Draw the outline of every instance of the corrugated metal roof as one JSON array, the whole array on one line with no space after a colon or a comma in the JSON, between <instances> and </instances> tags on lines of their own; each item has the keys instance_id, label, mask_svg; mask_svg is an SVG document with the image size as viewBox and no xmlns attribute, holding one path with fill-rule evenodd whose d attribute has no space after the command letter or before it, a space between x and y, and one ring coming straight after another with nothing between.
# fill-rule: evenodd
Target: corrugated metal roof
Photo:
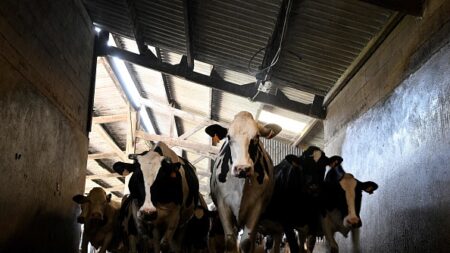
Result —
<instances>
[{"instance_id":1,"label":"corrugated metal roof","mask_svg":"<svg viewBox=\"0 0 450 253\"><path fill-rule=\"evenodd\" d=\"M317 0L306 0L293 5L292 13L289 23L289 29L279 62L275 67L274 76L286 82L290 87L302 90L306 89L316 94L325 95L331 89L338 79L351 64L365 46L383 27L393 12L359 1L343 0L339 1Z\"/></svg>"},{"instance_id":2,"label":"corrugated metal roof","mask_svg":"<svg viewBox=\"0 0 450 253\"><path fill-rule=\"evenodd\" d=\"M361 1L347 0L301 0L293 3L279 61L273 68L272 83L291 100L311 105L315 94L326 95L354 62L365 47L387 24L394 12ZM192 0L190 6L193 55L195 59L195 71L209 76L212 69L224 80L240 85L256 83L255 72L261 65L265 51L276 26L282 0L232 0L212 1ZM183 0L164 1L156 0L137 0L133 1L119 0L83 0L95 25L118 35L119 47L138 53L134 39L133 19L147 46L166 63L179 64L182 56L186 54L186 42ZM142 98L165 105L173 104L181 110L226 123L232 121L236 113L243 110L251 112L257 120L263 109L308 125L313 121L310 117L254 102L249 99L216 90L166 75L132 64L127 64ZM120 89L109 76L108 70L99 65L97 72L97 81L94 111L95 116L128 113L128 105L120 93ZM160 134L168 136L178 136L195 128L199 122L191 122L177 118L179 133L170 130L174 128L174 117L163 111L151 110L150 116ZM120 148L124 150L126 144L127 122L102 124ZM107 142L95 133L91 133L90 152L111 152ZM274 139L265 144L280 152L272 154L280 160L288 153L298 152L287 144L280 144ZM202 193L207 194L209 159L203 159L197 165L200 180L203 185ZM323 125L319 122L310 132L310 136L303 140L319 146L323 139ZM285 128L277 139L289 143L298 137L302 129L295 131ZM209 144L209 140L202 129L187 139L204 144ZM141 151L150 149L146 142L139 140L136 148ZM186 151L186 157L191 161L198 159L199 155ZM99 164L109 167L115 160L101 159ZM129 10L129 4L133 4L133 10Z\"/></svg>"}]
</instances>

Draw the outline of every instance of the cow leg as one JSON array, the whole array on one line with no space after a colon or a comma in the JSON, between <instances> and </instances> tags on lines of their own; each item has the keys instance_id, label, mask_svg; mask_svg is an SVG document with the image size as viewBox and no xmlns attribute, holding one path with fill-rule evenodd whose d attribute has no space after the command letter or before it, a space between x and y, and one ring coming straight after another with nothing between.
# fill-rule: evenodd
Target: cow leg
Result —
<instances>
[{"instance_id":1,"label":"cow leg","mask_svg":"<svg viewBox=\"0 0 450 253\"><path fill-rule=\"evenodd\" d=\"M322 227L324 234L325 237L330 247L331 253L337 253L339 252L338 245L334 237L334 232L331 224L333 223L330 220L330 215L326 215L325 217L321 219L322 221Z\"/></svg>"},{"instance_id":2,"label":"cow leg","mask_svg":"<svg viewBox=\"0 0 450 253\"><path fill-rule=\"evenodd\" d=\"M180 218L180 215L176 215L170 219L170 224L169 224L164 236L165 239L169 245L171 250L176 253L181 252L181 241L177 240L179 239L178 237L175 241L174 239L174 235L177 229ZM178 214L178 212L175 213Z\"/></svg>"},{"instance_id":3,"label":"cow leg","mask_svg":"<svg viewBox=\"0 0 450 253\"><path fill-rule=\"evenodd\" d=\"M81 253L87 253L88 247L88 240L86 232L86 226L85 224L84 230L82 236Z\"/></svg>"},{"instance_id":4,"label":"cow leg","mask_svg":"<svg viewBox=\"0 0 450 253\"><path fill-rule=\"evenodd\" d=\"M285 231L287 241L289 245L290 252L292 253L296 253L303 252L302 248L301 247L299 248L298 240L297 240L294 229L290 228L286 228ZM302 245L304 241L302 243L302 237L299 232L300 240L300 246Z\"/></svg>"},{"instance_id":5,"label":"cow leg","mask_svg":"<svg viewBox=\"0 0 450 253\"><path fill-rule=\"evenodd\" d=\"M114 233L110 232L106 234L105 237L103 241L103 243L100 250L99 249L99 253L106 253L106 251L108 247L111 242L113 235L113 234Z\"/></svg>"},{"instance_id":6,"label":"cow leg","mask_svg":"<svg viewBox=\"0 0 450 253\"><path fill-rule=\"evenodd\" d=\"M273 253L280 253L280 247L282 238L282 234L278 233L274 233L276 234L273 234L273 244L272 248L270 252Z\"/></svg>"},{"instance_id":7,"label":"cow leg","mask_svg":"<svg viewBox=\"0 0 450 253\"><path fill-rule=\"evenodd\" d=\"M360 253L361 251L359 242L360 234L360 229L358 228L351 230L352 245L353 247L353 253Z\"/></svg>"},{"instance_id":8,"label":"cow leg","mask_svg":"<svg viewBox=\"0 0 450 253\"><path fill-rule=\"evenodd\" d=\"M313 252L316 241L316 236L314 235L309 235L307 238L307 242L306 240L307 246L307 251L308 253L312 253Z\"/></svg>"},{"instance_id":9,"label":"cow leg","mask_svg":"<svg viewBox=\"0 0 450 253\"><path fill-rule=\"evenodd\" d=\"M136 236L132 235L129 235L128 238L129 249L129 253L137 253L137 240Z\"/></svg>"},{"instance_id":10,"label":"cow leg","mask_svg":"<svg viewBox=\"0 0 450 253\"><path fill-rule=\"evenodd\" d=\"M225 238L225 252L237 252L237 247L236 236L233 224L232 217L232 213L230 209L231 208L226 207L222 202L219 202L217 206L218 211L221 222L223 227Z\"/></svg>"},{"instance_id":11,"label":"cow leg","mask_svg":"<svg viewBox=\"0 0 450 253\"><path fill-rule=\"evenodd\" d=\"M159 229L155 228L153 230L153 252L158 253L161 251L161 237Z\"/></svg>"},{"instance_id":12,"label":"cow leg","mask_svg":"<svg viewBox=\"0 0 450 253\"><path fill-rule=\"evenodd\" d=\"M255 247L256 230L256 226L259 220L259 216L261 212L261 205L257 205L248 216L249 219L247 221L244 227L243 234L239 245L242 253L244 253L253 252Z\"/></svg>"}]
</instances>

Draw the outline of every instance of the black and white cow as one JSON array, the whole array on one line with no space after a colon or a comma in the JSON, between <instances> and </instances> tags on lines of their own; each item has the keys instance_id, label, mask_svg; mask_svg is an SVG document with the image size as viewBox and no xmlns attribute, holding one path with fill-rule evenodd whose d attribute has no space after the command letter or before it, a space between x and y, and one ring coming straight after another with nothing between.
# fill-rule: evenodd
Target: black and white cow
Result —
<instances>
[{"instance_id":1,"label":"black and white cow","mask_svg":"<svg viewBox=\"0 0 450 253\"><path fill-rule=\"evenodd\" d=\"M236 114L228 129L215 124L204 129L212 137L219 137L219 139L225 139L215 163L211 177L211 196L218 210L225 234L226 252L237 252L237 233L240 228L244 230L239 244L240 252L253 252L255 245L256 228L261 213L269 202L273 189L273 163L260 141L259 137L272 138L281 131L280 127L272 124L264 126L255 121L252 115L248 112L241 112Z\"/></svg>"},{"instance_id":2,"label":"black and white cow","mask_svg":"<svg viewBox=\"0 0 450 253\"><path fill-rule=\"evenodd\" d=\"M160 252L162 241L167 242L171 250L175 252L181 252L184 226L194 214L194 210L199 202L199 184L194 167L186 160L176 155L166 144L159 142L153 150L134 155L130 155L130 158L136 160L133 164L120 162L115 163L113 167L116 172L123 174L126 170L133 173L129 181L130 199L124 206L124 213L130 210L127 206L131 205L131 212L138 227L137 229L140 234L150 233L149 235L152 239L154 252Z\"/></svg>"},{"instance_id":3,"label":"black and white cow","mask_svg":"<svg viewBox=\"0 0 450 253\"><path fill-rule=\"evenodd\" d=\"M321 194L322 212L321 221L323 233L331 248L331 252L335 253L339 252L337 243L334 237L334 232L339 232L346 237L351 230L363 226L359 215L361 210L362 196L362 191L372 194L379 186L375 183L370 181L366 182L361 182L355 178L352 174L347 173L337 182L325 182L321 188Z\"/></svg>"},{"instance_id":4,"label":"black and white cow","mask_svg":"<svg viewBox=\"0 0 450 253\"><path fill-rule=\"evenodd\" d=\"M372 182L359 182L350 174L345 174L340 181L330 182L323 182L325 167L331 162L319 148L311 147L300 158L290 154L279 164L275 168L275 187L272 199L263 216L263 220L268 220L282 225L289 243L291 252L295 253L304 251L303 245L306 241L308 245L308 252L312 252L316 236L325 236L331 247L332 252L338 252L337 244L334 238L334 232L340 232L346 236L351 229L361 225L359 215L362 191L372 193L378 186ZM301 243L299 247L295 238L294 228L298 230Z\"/></svg>"}]
</instances>

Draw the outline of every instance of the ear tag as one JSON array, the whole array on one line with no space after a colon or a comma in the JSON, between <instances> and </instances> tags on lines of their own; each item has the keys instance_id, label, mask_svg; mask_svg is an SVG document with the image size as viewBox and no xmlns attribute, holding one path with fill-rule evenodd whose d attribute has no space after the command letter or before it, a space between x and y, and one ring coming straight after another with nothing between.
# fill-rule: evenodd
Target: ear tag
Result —
<instances>
[{"instance_id":1,"label":"ear tag","mask_svg":"<svg viewBox=\"0 0 450 253\"><path fill-rule=\"evenodd\" d=\"M220 142L220 140L218 136L217 135L216 133L213 138L212 136L212 141L213 145L215 145Z\"/></svg>"},{"instance_id":2,"label":"ear tag","mask_svg":"<svg viewBox=\"0 0 450 253\"><path fill-rule=\"evenodd\" d=\"M170 174L171 179L172 178L176 178L176 172L172 171Z\"/></svg>"}]
</instances>

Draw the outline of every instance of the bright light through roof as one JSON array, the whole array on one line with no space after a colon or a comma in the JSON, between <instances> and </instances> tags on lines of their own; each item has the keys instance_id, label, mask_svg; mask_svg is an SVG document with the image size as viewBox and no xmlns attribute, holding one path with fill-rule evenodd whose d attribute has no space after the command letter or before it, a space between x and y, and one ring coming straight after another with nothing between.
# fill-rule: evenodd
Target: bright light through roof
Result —
<instances>
[{"instance_id":1,"label":"bright light through roof","mask_svg":"<svg viewBox=\"0 0 450 253\"><path fill-rule=\"evenodd\" d=\"M289 118L279 115L263 110L262 110L259 116L259 121L261 121L267 123L275 123L279 125L285 130L295 133L299 133L303 130L306 125L306 123L297 121L293 119Z\"/></svg>"},{"instance_id":2,"label":"bright light through roof","mask_svg":"<svg viewBox=\"0 0 450 253\"><path fill-rule=\"evenodd\" d=\"M142 102L141 101L141 97L131 76L123 61L115 57L111 57L112 64L116 70L118 75L118 80L119 78L124 87L123 88L129 100L134 108L138 110L144 126L147 132L151 133L155 133L153 126L149 120L149 116L145 108L141 107ZM108 42L108 46L116 46L116 44L110 35Z\"/></svg>"}]
</instances>

